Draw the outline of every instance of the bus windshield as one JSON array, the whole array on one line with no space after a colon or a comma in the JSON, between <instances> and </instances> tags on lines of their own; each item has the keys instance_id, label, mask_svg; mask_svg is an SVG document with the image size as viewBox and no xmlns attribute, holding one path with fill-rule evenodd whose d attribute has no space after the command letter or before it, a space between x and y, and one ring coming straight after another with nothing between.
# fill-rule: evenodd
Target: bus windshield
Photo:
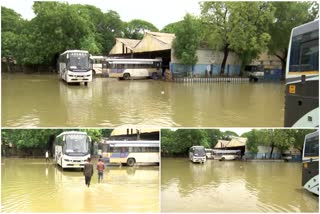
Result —
<instances>
[{"instance_id":1,"label":"bus windshield","mask_svg":"<svg viewBox=\"0 0 320 214\"><path fill-rule=\"evenodd\" d=\"M86 135L67 135L64 147L64 153L68 155L83 155L88 154L89 151L87 137Z\"/></svg>"},{"instance_id":2,"label":"bus windshield","mask_svg":"<svg viewBox=\"0 0 320 214\"><path fill-rule=\"evenodd\" d=\"M317 135L316 137L314 137L307 139L306 140L305 146L304 157L315 157L319 156L319 139Z\"/></svg>"},{"instance_id":3,"label":"bus windshield","mask_svg":"<svg viewBox=\"0 0 320 214\"><path fill-rule=\"evenodd\" d=\"M203 148L194 148L194 156L205 156L205 149Z\"/></svg>"},{"instance_id":4,"label":"bus windshield","mask_svg":"<svg viewBox=\"0 0 320 214\"><path fill-rule=\"evenodd\" d=\"M74 69L89 69L89 58L88 54L84 53L70 53L69 63L69 67L71 70Z\"/></svg>"}]
</instances>

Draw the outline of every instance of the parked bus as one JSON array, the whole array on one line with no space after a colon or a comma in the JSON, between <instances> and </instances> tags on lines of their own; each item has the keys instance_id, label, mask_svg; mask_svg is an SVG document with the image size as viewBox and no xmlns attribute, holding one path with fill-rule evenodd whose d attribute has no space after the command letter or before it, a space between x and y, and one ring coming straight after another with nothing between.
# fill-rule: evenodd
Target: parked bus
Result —
<instances>
[{"instance_id":1,"label":"parked bus","mask_svg":"<svg viewBox=\"0 0 320 214\"><path fill-rule=\"evenodd\" d=\"M302 159L303 164L302 171L302 186L307 190L315 194L319 195L319 131L317 131L306 135L304 143Z\"/></svg>"},{"instance_id":2,"label":"parked bus","mask_svg":"<svg viewBox=\"0 0 320 214\"><path fill-rule=\"evenodd\" d=\"M59 76L60 78L68 83L83 83L86 85L90 82L92 81L92 66L89 53L88 51L78 50L67 50L59 56L58 63L58 70Z\"/></svg>"},{"instance_id":3,"label":"parked bus","mask_svg":"<svg viewBox=\"0 0 320 214\"><path fill-rule=\"evenodd\" d=\"M90 136L88 136L86 132L72 131L68 131L60 134L56 137L54 144L54 159L56 164L61 166L62 169L67 168L83 168L85 163L90 156L90 150L91 140Z\"/></svg>"},{"instance_id":4,"label":"parked bus","mask_svg":"<svg viewBox=\"0 0 320 214\"><path fill-rule=\"evenodd\" d=\"M194 163L199 162L197 163L202 163L206 162L206 152L204 146L192 146L189 150L189 160L193 162Z\"/></svg>"},{"instance_id":5,"label":"parked bus","mask_svg":"<svg viewBox=\"0 0 320 214\"><path fill-rule=\"evenodd\" d=\"M158 79L162 74L161 68L162 66L162 59L130 59L110 58L106 60L106 64L107 72L109 75L109 77L113 77L121 79L129 80L130 79L140 79L147 78Z\"/></svg>"},{"instance_id":6,"label":"parked bus","mask_svg":"<svg viewBox=\"0 0 320 214\"><path fill-rule=\"evenodd\" d=\"M264 66L262 65L246 65L244 69L244 70L246 74L249 78L250 81L258 82L256 81L260 80L264 78Z\"/></svg>"},{"instance_id":7,"label":"parked bus","mask_svg":"<svg viewBox=\"0 0 320 214\"><path fill-rule=\"evenodd\" d=\"M227 160L237 160L241 158L241 150L227 150L217 149L213 149L212 152L212 158L218 160L222 161Z\"/></svg>"},{"instance_id":8,"label":"parked bus","mask_svg":"<svg viewBox=\"0 0 320 214\"><path fill-rule=\"evenodd\" d=\"M91 56L92 64L92 69L93 75L99 75L103 74L103 72L104 66L103 66L106 62L107 57L105 56Z\"/></svg>"},{"instance_id":9,"label":"parked bus","mask_svg":"<svg viewBox=\"0 0 320 214\"><path fill-rule=\"evenodd\" d=\"M284 127L319 127L319 20L314 21L297 27L292 30L288 51L286 70L285 108Z\"/></svg>"},{"instance_id":10,"label":"parked bus","mask_svg":"<svg viewBox=\"0 0 320 214\"><path fill-rule=\"evenodd\" d=\"M155 164L160 164L160 142L158 141L106 141L106 148L103 149L103 157L105 162L110 163L125 164L129 166L133 166L136 164L142 164L146 165Z\"/></svg>"}]
</instances>

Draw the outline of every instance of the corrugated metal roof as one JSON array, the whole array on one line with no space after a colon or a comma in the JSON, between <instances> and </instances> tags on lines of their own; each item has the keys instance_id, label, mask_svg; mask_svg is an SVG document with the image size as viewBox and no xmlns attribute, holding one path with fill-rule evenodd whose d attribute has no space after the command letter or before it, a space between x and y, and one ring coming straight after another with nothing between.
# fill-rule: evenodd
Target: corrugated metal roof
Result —
<instances>
[{"instance_id":1,"label":"corrugated metal roof","mask_svg":"<svg viewBox=\"0 0 320 214\"><path fill-rule=\"evenodd\" d=\"M214 148L223 148L228 146L226 145L228 145L230 141L224 140L218 140L218 142L215 146Z\"/></svg>"},{"instance_id":2,"label":"corrugated metal roof","mask_svg":"<svg viewBox=\"0 0 320 214\"><path fill-rule=\"evenodd\" d=\"M146 32L146 34L148 34L157 39L166 44L169 44L171 46L173 41L175 38L175 34L166 33L154 32Z\"/></svg>"},{"instance_id":3,"label":"corrugated metal roof","mask_svg":"<svg viewBox=\"0 0 320 214\"><path fill-rule=\"evenodd\" d=\"M218 142L214 148L218 148L233 147L245 146L247 141L247 138L239 137L235 137L233 138L229 141L223 140L218 140Z\"/></svg>"},{"instance_id":4,"label":"corrugated metal roof","mask_svg":"<svg viewBox=\"0 0 320 214\"><path fill-rule=\"evenodd\" d=\"M126 45L127 47L128 48L132 50L134 50L134 49L136 46L141 40L130 39L124 38L116 38L116 41L118 41Z\"/></svg>"}]
</instances>

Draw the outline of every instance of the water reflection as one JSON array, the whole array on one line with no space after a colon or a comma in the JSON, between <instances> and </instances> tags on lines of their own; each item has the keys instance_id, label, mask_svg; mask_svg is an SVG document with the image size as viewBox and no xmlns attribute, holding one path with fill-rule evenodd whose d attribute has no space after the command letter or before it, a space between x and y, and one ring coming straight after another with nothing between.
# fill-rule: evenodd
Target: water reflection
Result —
<instances>
[{"instance_id":1,"label":"water reflection","mask_svg":"<svg viewBox=\"0 0 320 214\"><path fill-rule=\"evenodd\" d=\"M107 168L104 175L104 179L102 183L98 185L98 181L97 173L95 172L89 189L85 186L82 171L73 169L63 171L52 163L48 164L41 160L9 158L11 159L2 159L2 194L1 199L3 212L102 212L159 212L159 172L158 167L120 168Z\"/></svg>"},{"instance_id":2,"label":"water reflection","mask_svg":"<svg viewBox=\"0 0 320 214\"><path fill-rule=\"evenodd\" d=\"M87 86L67 85L58 79L56 75L2 74L2 126L7 127L29 127L33 126L40 127L84 127L95 127L99 126L110 127L126 124L153 125L165 127L186 126L193 127L197 126L206 127L283 127L284 86L277 83L263 83L259 84L243 83L219 83L209 84L203 83L183 84L149 80L133 81L119 81L115 79L101 78L95 78L92 83Z\"/></svg>"},{"instance_id":3,"label":"water reflection","mask_svg":"<svg viewBox=\"0 0 320 214\"><path fill-rule=\"evenodd\" d=\"M251 162L242 162L232 161L228 162L208 161L204 164L194 164L185 159L178 159L162 158L161 179L161 210L165 212L315 212L319 211L318 198L301 188L301 164L291 163L275 162L271 163Z\"/></svg>"}]
</instances>

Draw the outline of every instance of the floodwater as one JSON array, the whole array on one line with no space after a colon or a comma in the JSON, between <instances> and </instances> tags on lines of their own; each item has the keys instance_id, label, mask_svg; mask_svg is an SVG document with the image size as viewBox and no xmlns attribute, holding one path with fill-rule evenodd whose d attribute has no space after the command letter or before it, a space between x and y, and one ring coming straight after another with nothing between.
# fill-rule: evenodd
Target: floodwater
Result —
<instances>
[{"instance_id":1,"label":"floodwater","mask_svg":"<svg viewBox=\"0 0 320 214\"><path fill-rule=\"evenodd\" d=\"M125 124L144 125L152 125L166 127L283 127L284 107L284 85L279 83L173 83L161 81L147 80L120 81L116 79L102 78L95 78L87 87L83 85L68 85L58 79L57 75L51 74L43 75L25 74L2 74L2 127L114 127Z\"/></svg>"},{"instance_id":2,"label":"floodwater","mask_svg":"<svg viewBox=\"0 0 320 214\"><path fill-rule=\"evenodd\" d=\"M302 168L301 163L269 162L250 162L230 161L223 162L210 160L203 164L194 164L186 159L182 159L162 158L161 165L161 212L271 212L319 212L319 197L305 190L301 186L301 178Z\"/></svg>"},{"instance_id":3,"label":"floodwater","mask_svg":"<svg viewBox=\"0 0 320 214\"><path fill-rule=\"evenodd\" d=\"M160 208L159 197L159 167L140 167L136 168L124 167L120 168L116 167L108 167L104 174L104 179L102 183L97 183L97 174L96 169L92 178L90 187L85 186L83 173L79 170L73 170L63 171L52 164L46 164L44 159L22 159L12 158L8 159L2 158L1 173L2 171L1 198L1 212L159 212Z\"/></svg>"}]
</instances>

